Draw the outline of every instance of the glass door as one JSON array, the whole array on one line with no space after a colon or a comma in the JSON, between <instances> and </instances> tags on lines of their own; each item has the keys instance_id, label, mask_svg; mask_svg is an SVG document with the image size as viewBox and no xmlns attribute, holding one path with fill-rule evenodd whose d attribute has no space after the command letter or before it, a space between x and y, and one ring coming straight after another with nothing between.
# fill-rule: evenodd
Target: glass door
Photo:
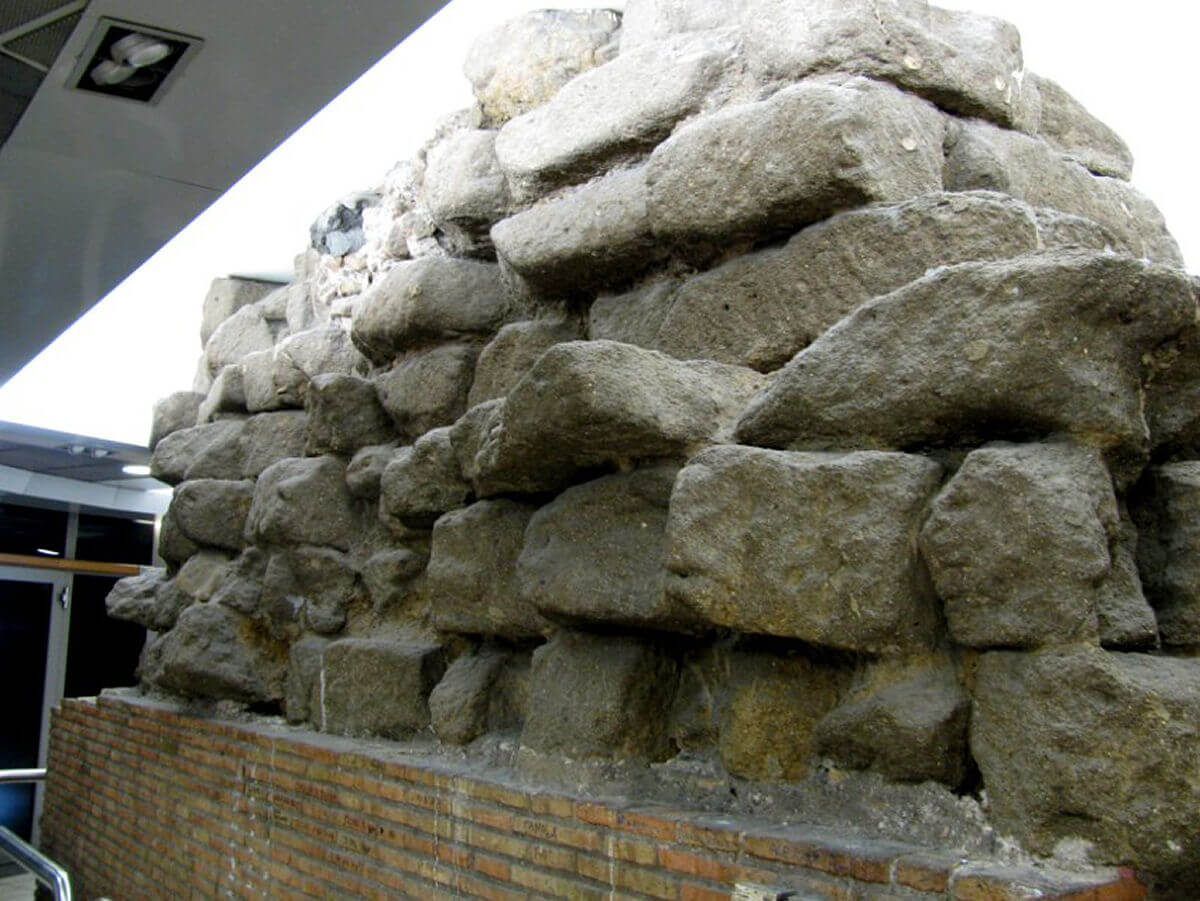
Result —
<instances>
[{"instance_id":1,"label":"glass door","mask_svg":"<svg viewBox=\"0 0 1200 901\"><path fill-rule=\"evenodd\" d=\"M63 695L67 640L69 632L69 574L0 565L0 685L7 704L0 718L0 769L45 767L50 710ZM36 821L40 810L40 785L0 785L0 823L31 842L37 839Z\"/></svg>"}]
</instances>

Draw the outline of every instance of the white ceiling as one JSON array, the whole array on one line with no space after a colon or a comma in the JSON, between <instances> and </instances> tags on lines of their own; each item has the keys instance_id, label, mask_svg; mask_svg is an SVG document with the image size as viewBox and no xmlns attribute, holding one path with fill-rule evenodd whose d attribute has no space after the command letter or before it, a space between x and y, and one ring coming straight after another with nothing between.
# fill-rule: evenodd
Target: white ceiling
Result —
<instances>
[{"instance_id":1,"label":"white ceiling","mask_svg":"<svg viewBox=\"0 0 1200 901\"><path fill-rule=\"evenodd\" d=\"M444 4L444 0L182 0L92 0L7 142L0 146L0 384L6 380L305 121ZM196 36L204 42L156 105L145 105L72 89L66 84L101 15Z\"/></svg>"}]
</instances>

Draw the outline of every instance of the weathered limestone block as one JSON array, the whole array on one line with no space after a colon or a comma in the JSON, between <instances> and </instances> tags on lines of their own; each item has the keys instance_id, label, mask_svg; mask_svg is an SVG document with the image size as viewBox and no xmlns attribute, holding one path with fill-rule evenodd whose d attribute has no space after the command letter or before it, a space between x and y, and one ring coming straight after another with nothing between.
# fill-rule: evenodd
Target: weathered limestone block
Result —
<instances>
[{"instance_id":1,"label":"weathered limestone block","mask_svg":"<svg viewBox=\"0 0 1200 901\"><path fill-rule=\"evenodd\" d=\"M411 446L397 450L380 477L380 516L386 520L393 518L410 528L429 528L443 513L466 506L472 494L472 486L462 477L450 438L450 427L443 427L426 432Z\"/></svg>"},{"instance_id":2,"label":"weathered limestone block","mask_svg":"<svg viewBox=\"0 0 1200 901\"><path fill-rule=\"evenodd\" d=\"M539 319L506 324L479 355L467 403L468 409L486 401L505 396L546 350L553 345L583 338L582 329L579 322L573 319Z\"/></svg>"},{"instance_id":3,"label":"weathered limestone block","mask_svg":"<svg viewBox=\"0 0 1200 901\"><path fill-rule=\"evenodd\" d=\"M1173 266L1182 266L1182 257L1155 204L1123 180L1092 175L1084 166L1067 159L1044 141L978 121L955 123L948 131L944 177L946 189L959 191L983 189L1003 192L1022 200L1088 218L1107 228L1121 244L1117 250Z\"/></svg>"},{"instance_id":4,"label":"weathered limestone block","mask_svg":"<svg viewBox=\"0 0 1200 901\"><path fill-rule=\"evenodd\" d=\"M929 648L935 640L937 614L917 558L915 539L925 505L938 486L942 469L933 460L913 455L877 452L837 454L779 452L743 447L717 447L694 457L677 478L667 521L666 597L694 612L704 622L745 632L793 638L822 646L874 653L894 653Z\"/></svg>"},{"instance_id":5,"label":"weathered limestone block","mask_svg":"<svg viewBox=\"0 0 1200 901\"><path fill-rule=\"evenodd\" d=\"M546 102L565 84L579 74L610 59L615 53L621 18L619 11L605 9L553 10L534 11L514 18L476 38L467 55L464 71L488 121L499 125Z\"/></svg>"},{"instance_id":6,"label":"weathered limestone block","mask_svg":"<svg viewBox=\"0 0 1200 901\"><path fill-rule=\"evenodd\" d=\"M1164 897L1195 897L1200 890L1200 796L1195 783L1196 746L1200 739L1200 668L1194 660L1065 648L1038 654L999 652L985 654L978 669L970 734L970 748L981 770L991 806L991 816L999 831L1013 836L1034 853L1050 854L1061 839L1078 838L1094 843L1096 859L1149 871Z\"/></svg>"},{"instance_id":7,"label":"weathered limestone block","mask_svg":"<svg viewBox=\"0 0 1200 901\"><path fill-rule=\"evenodd\" d=\"M547 631L550 626L521 595L516 570L525 530L535 508L509 500L485 500L445 514L434 523L427 577L435 624L439 631L498 636L513 639L536 637Z\"/></svg>"},{"instance_id":8,"label":"weathered limestone block","mask_svg":"<svg viewBox=\"0 0 1200 901\"><path fill-rule=\"evenodd\" d=\"M177 431L195 426L198 421L199 408L206 396L193 391L177 391L154 403L152 418L152 426L148 446L153 451L161 439Z\"/></svg>"},{"instance_id":9,"label":"weathered limestone block","mask_svg":"<svg viewBox=\"0 0 1200 901\"><path fill-rule=\"evenodd\" d=\"M1132 176L1133 157L1125 142L1109 127L1089 113L1080 102L1054 81L1027 71L1024 75L1023 95L1026 101L1037 106L1036 123L1029 131L1048 143L1053 149L1082 165L1093 173L1127 180Z\"/></svg>"},{"instance_id":10,"label":"weathered limestone block","mask_svg":"<svg viewBox=\"0 0 1200 901\"><path fill-rule=\"evenodd\" d=\"M1137 487L1132 503L1132 512L1138 526L1137 563L1147 595L1156 612L1159 629L1164 643L1171 645L1200 645L1200 462L1189 461L1151 467Z\"/></svg>"},{"instance_id":11,"label":"weathered limestone block","mask_svg":"<svg viewBox=\"0 0 1200 901\"><path fill-rule=\"evenodd\" d=\"M212 282L208 293L203 301L200 339L202 345L206 345L219 326L242 308L254 304L279 287L276 283L239 278L217 278Z\"/></svg>"},{"instance_id":12,"label":"weathered limestone block","mask_svg":"<svg viewBox=\"0 0 1200 901\"><path fill-rule=\"evenodd\" d=\"M670 240L727 240L733 236L757 237L789 232L839 211L871 203L901 201L942 188L944 118L934 107L889 85L860 78L816 79L784 88L767 100L730 107L685 125L654 151L647 166L648 212L655 236Z\"/></svg>"},{"instance_id":13,"label":"weathered limestone block","mask_svg":"<svg viewBox=\"0 0 1200 901\"><path fill-rule=\"evenodd\" d=\"M246 414L246 403L241 366L235 364L223 368L216 375L206 397L197 409L196 423L200 424L210 422L231 414Z\"/></svg>"},{"instance_id":14,"label":"weathered limestone block","mask_svg":"<svg viewBox=\"0 0 1200 901\"><path fill-rule=\"evenodd\" d=\"M459 656L447 669L445 675L431 693L429 703L433 730L440 740L449 744L466 745L489 730L488 715L493 687L510 655L496 648L486 648Z\"/></svg>"},{"instance_id":15,"label":"weathered limestone block","mask_svg":"<svg viewBox=\"0 0 1200 901\"><path fill-rule=\"evenodd\" d=\"M1102 586L1112 575L1111 545L1115 545L1120 522L1110 476L1095 451L1067 444L1029 444L988 447L972 452L936 500L919 539L955 641L970 647L1031 647L1098 639L1097 609ZM1139 593L1129 601L1145 604Z\"/></svg>"},{"instance_id":16,"label":"weathered limestone block","mask_svg":"<svg viewBox=\"0 0 1200 901\"><path fill-rule=\"evenodd\" d=\"M285 384L282 391L277 389L276 372L282 368L286 371L290 370L290 366L286 366L277 359L276 350L272 348L248 354L241 363L244 396L247 410L252 413L277 410L290 406L297 406L297 400L294 395L294 390L289 397L289 386Z\"/></svg>"},{"instance_id":17,"label":"weathered limestone block","mask_svg":"<svg viewBox=\"0 0 1200 901\"><path fill-rule=\"evenodd\" d=\"M476 462L479 452L494 430L501 426L503 410L505 403L504 399L497 398L472 407L450 427L450 439L463 477L474 484L479 476L479 470Z\"/></svg>"},{"instance_id":18,"label":"weathered limestone block","mask_svg":"<svg viewBox=\"0 0 1200 901\"><path fill-rule=\"evenodd\" d=\"M210 550L201 550L187 559L171 579L162 583L159 587L150 622L147 628L157 632L164 632L173 628L181 612L194 603L208 602L227 578L231 567L227 554Z\"/></svg>"},{"instance_id":19,"label":"weathered limestone block","mask_svg":"<svg viewBox=\"0 0 1200 901\"><path fill-rule=\"evenodd\" d=\"M807 776L812 760L814 728L836 703L846 676L834 667L817 664L800 655L781 656L769 653L742 651L729 655L725 683L719 690L721 696L717 708L718 751L724 768L734 777L770 781L797 781Z\"/></svg>"},{"instance_id":20,"label":"weathered limestone block","mask_svg":"<svg viewBox=\"0 0 1200 901\"><path fill-rule=\"evenodd\" d=\"M1185 329L1164 348L1145 385L1145 415L1149 427L1151 448L1157 460L1184 460L1200 458L1200 325ZM1200 305L1200 280L1192 281Z\"/></svg>"},{"instance_id":21,"label":"weathered limestone block","mask_svg":"<svg viewBox=\"0 0 1200 901\"><path fill-rule=\"evenodd\" d=\"M514 312L502 283L498 266L494 263L439 257L425 258L399 263L365 293L362 305L354 318L351 336L358 349L378 366L390 365L403 351L434 342L494 333Z\"/></svg>"},{"instance_id":22,"label":"weathered limestone block","mask_svg":"<svg viewBox=\"0 0 1200 901\"><path fill-rule=\"evenodd\" d=\"M547 295L582 296L599 287L620 284L652 266L663 254L663 248L654 241L647 204L646 166L625 170L619 170L497 223L490 232L498 256L532 288Z\"/></svg>"},{"instance_id":23,"label":"weathered limestone block","mask_svg":"<svg viewBox=\"0 0 1200 901\"><path fill-rule=\"evenodd\" d=\"M535 492L562 487L580 469L638 459L683 456L705 445L724 439L731 419L765 379L751 370L703 361L680 362L653 351L605 340L557 344L546 351L506 397L498 425L491 427L476 456L474 466L477 494L483 496L510 491Z\"/></svg>"},{"instance_id":24,"label":"weathered limestone block","mask_svg":"<svg viewBox=\"0 0 1200 901\"><path fill-rule=\"evenodd\" d=\"M953 672L931 671L838 706L817 724L813 734L813 744L818 753L845 767L874 770L893 780L905 782L937 781L953 788L961 784L967 773L967 733L970 699L955 680Z\"/></svg>"},{"instance_id":25,"label":"weathered limestone block","mask_svg":"<svg viewBox=\"0 0 1200 901\"><path fill-rule=\"evenodd\" d=\"M354 497L369 500L376 500L380 494L380 480L383 471L391 461L398 449L395 445L389 444L364 447L356 452L347 466L346 473L347 487Z\"/></svg>"},{"instance_id":26,"label":"weathered limestone block","mask_svg":"<svg viewBox=\"0 0 1200 901\"><path fill-rule=\"evenodd\" d=\"M672 34L738 23L752 68L762 81L793 81L821 72L837 71L852 72L895 83L957 113L984 117L1008 125L1022 114L1020 73L1024 70L1018 31L1005 21L972 13L940 9L922 1L880 4L862 0L752 0L732 6L713 0L632 0L627 6L621 44L622 53Z\"/></svg>"},{"instance_id":27,"label":"weathered limestone block","mask_svg":"<svg viewBox=\"0 0 1200 901\"><path fill-rule=\"evenodd\" d=\"M452 133L428 150L423 188L425 202L434 221L489 225L504 216L512 204L504 172L500 169L495 150L496 131L468 129Z\"/></svg>"},{"instance_id":28,"label":"weathered limestone block","mask_svg":"<svg viewBox=\"0 0 1200 901\"><path fill-rule=\"evenodd\" d=\"M624 295L599 298L590 308L589 337L637 344L683 359L710 359L766 371L776 369L862 303L920 278L929 268L963 261L1008 258L1039 249L1039 229L1033 209L1001 195L983 192L959 194L930 194L896 205L875 207L843 213L800 231L783 246L745 255L681 282L656 283Z\"/></svg>"},{"instance_id":29,"label":"weathered limestone block","mask_svg":"<svg viewBox=\"0 0 1200 901\"><path fill-rule=\"evenodd\" d=\"M136 623L148 629L156 628L153 624L159 621L157 606L158 593L161 586L166 580L166 574L163 569L149 568L136 575L117 580L105 600L107 615L115 619Z\"/></svg>"},{"instance_id":30,"label":"weathered limestone block","mask_svg":"<svg viewBox=\"0 0 1200 901\"><path fill-rule=\"evenodd\" d=\"M329 305L319 300L311 284L306 280L289 285L287 289L285 314L288 334L294 334L329 325L330 321L330 312Z\"/></svg>"},{"instance_id":31,"label":"weathered limestone block","mask_svg":"<svg viewBox=\"0 0 1200 901\"><path fill-rule=\"evenodd\" d=\"M330 325L291 335L279 343L276 349L276 366L273 374L277 396L285 397L291 406L303 406L309 382L319 375L331 373L351 374L366 369L366 361L355 347L348 332L340 326Z\"/></svg>"},{"instance_id":32,"label":"weathered limestone block","mask_svg":"<svg viewBox=\"0 0 1200 901\"><path fill-rule=\"evenodd\" d=\"M521 745L537 752L563 754L571 758L598 757L662 760L671 755L665 724L678 676L677 663L650 641L629 637L592 635L561 630L533 653L528 716L521 734Z\"/></svg>"},{"instance_id":33,"label":"weathered limestone block","mask_svg":"<svg viewBox=\"0 0 1200 901\"><path fill-rule=\"evenodd\" d=\"M243 464L241 439L244 423L239 420L221 420L216 422L173 431L156 444L150 463L152 477L173 485L191 478L214 478L237 479L242 477Z\"/></svg>"},{"instance_id":34,"label":"weathered limestone block","mask_svg":"<svg viewBox=\"0 0 1200 901\"><path fill-rule=\"evenodd\" d=\"M626 53L573 79L545 104L506 123L496 137L495 152L517 195L533 199L556 185L581 182L608 169L613 162L650 149L670 134L676 123L699 110L711 93L718 89L726 71L738 69L737 37L726 31L673 37Z\"/></svg>"},{"instance_id":35,"label":"weathered limestone block","mask_svg":"<svg viewBox=\"0 0 1200 901\"><path fill-rule=\"evenodd\" d=\"M295 724L319 720L312 724L320 728L319 716L321 707L320 688L320 672L323 653L330 640L323 636L307 635L290 645L284 697L284 713L288 722Z\"/></svg>"},{"instance_id":36,"label":"weathered limestone block","mask_svg":"<svg viewBox=\"0 0 1200 901\"><path fill-rule=\"evenodd\" d=\"M428 696L445 670L444 650L440 645L414 639L405 641L380 639L351 638L334 641L325 648L322 659L323 697L321 724L325 731L348 735L405 738L428 727L430 722Z\"/></svg>"},{"instance_id":37,"label":"weathered limestone block","mask_svg":"<svg viewBox=\"0 0 1200 901\"><path fill-rule=\"evenodd\" d=\"M396 364L392 369L375 376L374 383L380 403L403 438L413 440L434 428L451 425L464 413L479 348L469 344L445 344L429 350L416 352Z\"/></svg>"},{"instance_id":38,"label":"weathered limestone block","mask_svg":"<svg viewBox=\"0 0 1200 901\"><path fill-rule=\"evenodd\" d=\"M204 354L209 372L214 376L225 366L236 364L252 353L271 349L275 342L274 333L260 310L254 305L240 308L217 327L205 345Z\"/></svg>"},{"instance_id":39,"label":"weathered limestone block","mask_svg":"<svg viewBox=\"0 0 1200 901\"><path fill-rule=\"evenodd\" d=\"M327 454L350 456L365 447L382 445L395 435L391 420L379 402L374 385L368 380L353 375L338 373L328 373L316 377L310 382L306 398L307 426L303 453L312 456Z\"/></svg>"},{"instance_id":40,"label":"weathered limestone block","mask_svg":"<svg viewBox=\"0 0 1200 901\"><path fill-rule=\"evenodd\" d=\"M1183 273L1122 256L1066 251L999 262L962 264L938 270L885 297L868 302L794 358L742 416L736 434L745 443L777 447L909 447L942 443L968 444L1017 435L1064 433L1105 453L1110 468L1120 480L1140 470L1148 448L1141 401L1142 358L1193 321L1195 302Z\"/></svg>"},{"instance_id":41,"label":"weathered limestone block","mask_svg":"<svg viewBox=\"0 0 1200 901\"><path fill-rule=\"evenodd\" d=\"M664 595L662 581L668 504L678 467L666 465L606 477L569 488L531 517L517 569L522 595L549 619L575 622L677 628L691 623L690 611Z\"/></svg>"},{"instance_id":42,"label":"weathered limestone block","mask_svg":"<svg viewBox=\"0 0 1200 901\"><path fill-rule=\"evenodd\" d=\"M199 546L181 532L169 507L161 520L158 542L157 553L168 565L169 570L176 570L189 558L199 552Z\"/></svg>"},{"instance_id":43,"label":"weathered limestone block","mask_svg":"<svg viewBox=\"0 0 1200 901\"><path fill-rule=\"evenodd\" d=\"M287 645L267 637L247 618L225 606L211 603L193 605L179 615L178 625L163 637L159 650L161 667L156 681L161 687L190 696L257 702L270 702L282 699L287 662Z\"/></svg>"},{"instance_id":44,"label":"weathered limestone block","mask_svg":"<svg viewBox=\"0 0 1200 901\"><path fill-rule=\"evenodd\" d=\"M246 478L255 478L269 466L282 459L300 457L305 453L305 440L308 418L305 412L300 410L283 410L260 413L245 420L239 439L242 463L242 475Z\"/></svg>"},{"instance_id":45,"label":"weathered limestone block","mask_svg":"<svg viewBox=\"0 0 1200 901\"><path fill-rule=\"evenodd\" d=\"M329 546L346 552L351 548L358 525L354 502L345 483L345 465L334 456L281 460L263 471L255 484L246 527L246 539L255 544L303 544Z\"/></svg>"},{"instance_id":46,"label":"weathered limestone block","mask_svg":"<svg viewBox=\"0 0 1200 901\"><path fill-rule=\"evenodd\" d=\"M244 531L255 490L253 482L215 479L194 479L181 483L175 490L171 502L170 515L182 534L199 545L239 551L245 544Z\"/></svg>"},{"instance_id":47,"label":"weathered limestone block","mask_svg":"<svg viewBox=\"0 0 1200 901\"><path fill-rule=\"evenodd\" d=\"M363 563L361 572L363 583L374 610L379 614L403 605L417 598L418 592L417 578L425 571L429 557L427 549L423 554L418 548L404 547L383 550L373 555Z\"/></svg>"}]
</instances>

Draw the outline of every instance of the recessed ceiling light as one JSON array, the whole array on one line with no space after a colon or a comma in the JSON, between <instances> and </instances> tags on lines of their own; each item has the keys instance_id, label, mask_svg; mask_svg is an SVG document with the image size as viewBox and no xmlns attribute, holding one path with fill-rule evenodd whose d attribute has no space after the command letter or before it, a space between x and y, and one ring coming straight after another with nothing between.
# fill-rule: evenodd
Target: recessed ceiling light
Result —
<instances>
[{"instance_id":1,"label":"recessed ceiling light","mask_svg":"<svg viewBox=\"0 0 1200 901\"><path fill-rule=\"evenodd\" d=\"M135 464L127 464L122 467L122 473L133 476L149 476L151 471L149 465Z\"/></svg>"},{"instance_id":2,"label":"recessed ceiling light","mask_svg":"<svg viewBox=\"0 0 1200 901\"><path fill-rule=\"evenodd\" d=\"M196 38L149 26L102 17L89 41L71 78L70 84L80 90L148 103L155 102L180 70L182 64L202 42Z\"/></svg>"},{"instance_id":3,"label":"recessed ceiling light","mask_svg":"<svg viewBox=\"0 0 1200 901\"><path fill-rule=\"evenodd\" d=\"M54 550L43 548L37 548L36 551L39 554L50 556L61 556L61 552Z\"/></svg>"}]
</instances>

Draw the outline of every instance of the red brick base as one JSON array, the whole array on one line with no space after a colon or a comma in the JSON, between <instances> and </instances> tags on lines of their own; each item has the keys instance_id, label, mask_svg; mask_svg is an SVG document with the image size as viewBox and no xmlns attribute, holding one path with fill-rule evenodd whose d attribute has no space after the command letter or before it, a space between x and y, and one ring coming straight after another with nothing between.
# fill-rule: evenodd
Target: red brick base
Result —
<instances>
[{"instance_id":1,"label":"red brick base","mask_svg":"<svg viewBox=\"0 0 1200 901\"><path fill-rule=\"evenodd\" d=\"M591 898L728 899L736 885L750 883L797 891L801 899L946 898L994 901L1030 897L1100 901L1139 899L1145 892L1129 873L1098 879L1070 879L963 860L896 843L863 841L821 829L785 828L673 809L591 800L522 787L439 760L407 756L383 743L363 743L277 726L194 717L134 699L66 700L53 720L42 846L74 875L78 898L281 898L308 895L330 898Z\"/></svg>"}]
</instances>

